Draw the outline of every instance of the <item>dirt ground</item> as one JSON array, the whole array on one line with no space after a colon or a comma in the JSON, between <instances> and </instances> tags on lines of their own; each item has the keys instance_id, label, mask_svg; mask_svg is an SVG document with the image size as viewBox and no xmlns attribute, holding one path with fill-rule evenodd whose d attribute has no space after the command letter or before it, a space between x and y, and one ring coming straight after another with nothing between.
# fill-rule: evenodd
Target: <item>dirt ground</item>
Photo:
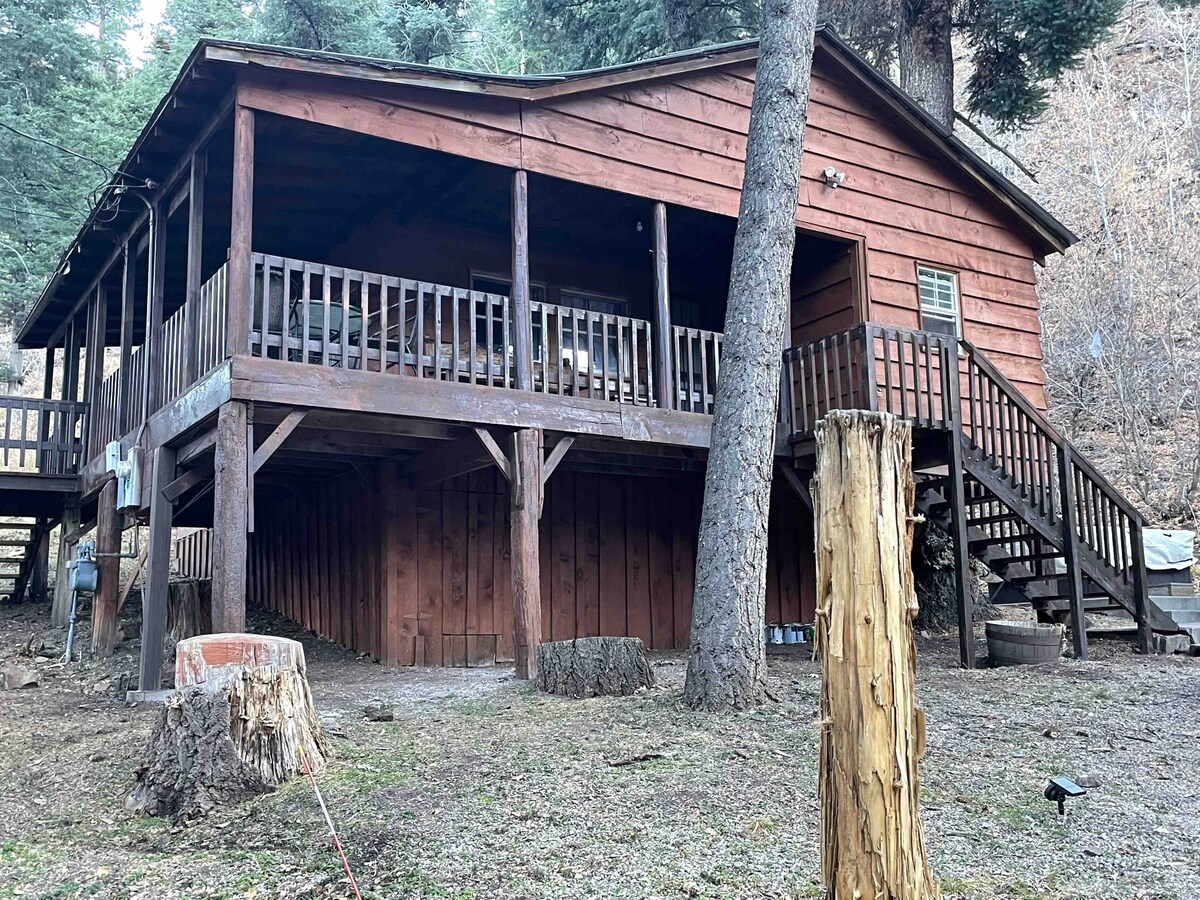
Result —
<instances>
[{"instance_id":1,"label":"dirt ground","mask_svg":"<svg viewBox=\"0 0 1200 900\"><path fill-rule=\"evenodd\" d=\"M267 618L254 627L303 637L315 699L338 756L320 782L365 898L819 898L816 771L818 668L795 648L771 657L771 681L780 701L744 715L713 716L686 711L679 702L685 660L679 655L655 654L659 687L631 698L571 701L541 696L503 670L389 670ZM953 638L920 639L920 698L928 713L929 750L920 770L930 857L946 898L1200 898L1200 659L1136 657L1122 641L1096 643L1094 661L1036 669L959 671ZM40 686L0 694L0 898L274 898L351 896L308 784L300 780L186 829L130 815L121 805L157 710L125 705L123 691L136 670L136 639L111 660L61 665L62 630L49 629L43 608L0 608L0 668L13 660L37 673ZM1097 775L1102 785L1072 804L1065 825L1041 794L1049 775ZM367 722L361 708L376 698L395 704L395 722ZM663 755L630 765L611 765L649 750Z\"/></svg>"}]
</instances>

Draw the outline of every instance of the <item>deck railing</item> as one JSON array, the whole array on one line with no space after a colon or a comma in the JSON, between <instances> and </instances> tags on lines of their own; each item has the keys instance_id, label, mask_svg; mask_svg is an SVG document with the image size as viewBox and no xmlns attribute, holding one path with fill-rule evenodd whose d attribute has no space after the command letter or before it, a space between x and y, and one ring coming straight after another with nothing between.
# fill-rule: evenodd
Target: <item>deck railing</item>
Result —
<instances>
[{"instance_id":1,"label":"deck railing","mask_svg":"<svg viewBox=\"0 0 1200 900\"><path fill-rule=\"evenodd\" d=\"M0 461L4 470L46 474L74 474L84 449L87 404L75 402L6 396L0 398Z\"/></svg>"},{"instance_id":2,"label":"deck railing","mask_svg":"<svg viewBox=\"0 0 1200 900\"><path fill-rule=\"evenodd\" d=\"M712 414L724 337L720 332L677 326L673 326L673 374L676 388L673 395L674 408L685 411Z\"/></svg>"},{"instance_id":3,"label":"deck railing","mask_svg":"<svg viewBox=\"0 0 1200 900\"><path fill-rule=\"evenodd\" d=\"M250 353L254 356L304 363L510 388L517 384L513 312L506 296L263 254L253 254L254 287ZM650 325L642 320L535 302L531 304L531 367L534 391L595 397L617 402L648 405L653 395Z\"/></svg>"}]
</instances>

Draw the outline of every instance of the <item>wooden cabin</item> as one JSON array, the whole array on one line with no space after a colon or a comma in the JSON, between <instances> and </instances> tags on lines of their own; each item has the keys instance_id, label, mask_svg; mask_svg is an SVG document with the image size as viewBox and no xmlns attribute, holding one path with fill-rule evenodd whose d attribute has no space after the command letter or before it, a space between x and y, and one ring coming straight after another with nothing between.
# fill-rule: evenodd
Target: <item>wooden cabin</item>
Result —
<instances>
[{"instance_id":1,"label":"wooden cabin","mask_svg":"<svg viewBox=\"0 0 1200 900\"><path fill-rule=\"evenodd\" d=\"M184 571L212 573L214 631L242 631L247 604L260 604L387 664L471 665L525 659L540 640L599 634L640 636L651 648L684 648L688 640L697 530L758 46L749 41L589 72L540 76L495 76L240 43L205 40L194 51L23 326L21 345L47 352L45 400L5 400L2 512L26 514L42 536L60 520L67 545L96 520L102 553L134 522L149 522L142 687L157 687L173 528L191 528L177 548ZM1142 519L1046 420L1035 273L1039 262L1075 241L1071 233L861 60L830 30L817 33L793 269L790 346L782 353L776 482L771 514L767 620L812 621L814 583L809 479L815 422L831 408L885 409L913 422L921 508L956 537L964 617L968 554L987 561L1013 599L1082 621L1083 603L1100 598L1151 625L1140 558ZM96 596L97 615L116 608L115 573ZM964 628L964 663L974 651Z\"/></svg>"}]
</instances>

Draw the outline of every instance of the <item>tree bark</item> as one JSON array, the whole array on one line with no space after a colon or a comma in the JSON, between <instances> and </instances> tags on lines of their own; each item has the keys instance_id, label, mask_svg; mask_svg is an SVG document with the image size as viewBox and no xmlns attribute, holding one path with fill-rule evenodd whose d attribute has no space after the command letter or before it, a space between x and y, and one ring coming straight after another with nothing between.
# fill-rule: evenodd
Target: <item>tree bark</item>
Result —
<instances>
[{"instance_id":1,"label":"tree bark","mask_svg":"<svg viewBox=\"0 0 1200 900\"><path fill-rule=\"evenodd\" d=\"M822 834L822 874L831 900L868 897L884 900L922 900L940 895L928 868L919 809L918 761L924 752L925 723L914 697L916 666L911 622L917 611L911 564L914 492L910 426L889 415L857 411L831 413L818 425L816 491L817 652L823 667L819 769Z\"/></svg>"},{"instance_id":2,"label":"tree bark","mask_svg":"<svg viewBox=\"0 0 1200 900\"><path fill-rule=\"evenodd\" d=\"M625 696L635 693L639 688L654 686L654 672L649 664L643 642L639 638L617 637L589 637L566 641L545 642L537 648L537 687L544 692L575 698L604 695Z\"/></svg>"},{"instance_id":3,"label":"tree bark","mask_svg":"<svg viewBox=\"0 0 1200 900\"><path fill-rule=\"evenodd\" d=\"M234 802L271 790L308 765L315 774L324 768L331 749L317 718L306 678L303 647L293 640L255 635L224 636L186 640L179 645L176 672L180 692L168 699L153 730L144 760L125 804L131 811L182 821L200 817L216 806Z\"/></svg>"},{"instance_id":4,"label":"tree bark","mask_svg":"<svg viewBox=\"0 0 1200 900\"><path fill-rule=\"evenodd\" d=\"M900 7L897 42L900 86L942 125L948 130L952 129L954 117L954 71L951 41L951 5L949 0L902 0Z\"/></svg>"},{"instance_id":5,"label":"tree bark","mask_svg":"<svg viewBox=\"0 0 1200 900\"><path fill-rule=\"evenodd\" d=\"M768 0L765 9L727 308L721 378L718 383L698 547L689 662L683 700L694 709L746 708L762 701L765 675L764 625L768 519L781 360L789 308L790 275L817 6L815 0Z\"/></svg>"}]
</instances>

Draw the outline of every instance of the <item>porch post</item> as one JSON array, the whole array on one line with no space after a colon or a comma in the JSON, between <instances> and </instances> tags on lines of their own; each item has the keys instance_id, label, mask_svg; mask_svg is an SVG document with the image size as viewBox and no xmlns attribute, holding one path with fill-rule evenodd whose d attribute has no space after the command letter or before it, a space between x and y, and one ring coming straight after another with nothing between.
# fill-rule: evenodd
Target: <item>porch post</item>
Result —
<instances>
[{"instance_id":1,"label":"porch post","mask_svg":"<svg viewBox=\"0 0 1200 900\"><path fill-rule=\"evenodd\" d=\"M668 242L666 204L655 201L653 215L654 261L655 267L654 349L655 359L653 370L655 381L655 400L658 407L666 409L673 408L675 392L672 371L672 324L671 320L668 257Z\"/></svg>"},{"instance_id":2,"label":"porch post","mask_svg":"<svg viewBox=\"0 0 1200 900\"><path fill-rule=\"evenodd\" d=\"M55 587L51 611L51 624L56 627L67 626L71 600L71 591L69 586L68 563L75 555L81 525L80 518L80 508L76 503L65 507L60 525L58 557L56 571Z\"/></svg>"},{"instance_id":3,"label":"porch post","mask_svg":"<svg viewBox=\"0 0 1200 900\"><path fill-rule=\"evenodd\" d=\"M96 454L98 409L104 368L103 363L106 337L107 305L107 288L101 283L96 290L96 296L92 306L93 314L88 336L87 364L84 382L86 396L89 404L88 425L88 433L85 437L85 462Z\"/></svg>"},{"instance_id":4,"label":"porch post","mask_svg":"<svg viewBox=\"0 0 1200 900\"><path fill-rule=\"evenodd\" d=\"M957 609L961 666L973 669L976 665L973 618L973 598L966 502L963 474L962 443L962 414L961 391L957 345L942 344L941 363L943 368L948 410L951 424L948 434L948 496L951 518L951 532L954 554ZM875 404L874 340L872 331L868 328L864 334L864 342L870 351L863 357L868 369L867 391L872 410Z\"/></svg>"},{"instance_id":5,"label":"porch post","mask_svg":"<svg viewBox=\"0 0 1200 900\"><path fill-rule=\"evenodd\" d=\"M53 400L53 389L55 358L56 353L55 345L52 341L45 350L43 388L42 395L43 399ZM39 415L39 445L45 447L50 438L52 413L44 408ZM52 456L51 451L43 450L38 459L38 465L39 471L46 471Z\"/></svg>"},{"instance_id":6,"label":"porch post","mask_svg":"<svg viewBox=\"0 0 1200 900\"><path fill-rule=\"evenodd\" d=\"M136 288L135 254L131 254L129 243L127 240L123 246L123 265L121 299L121 319L119 375L116 420L118 437L122 436L133 425L130 421L131 391L134 387L131 382L131 362L134 321L134 308Z\"/></svg>"},{"instance_id":7,"label":"porch post","mask_svg":"<svg viewBox=\"0 0 1200 900\"><path fill-rule=\"evenodd\" d=\"M236 104L234 111L234 135L231 208L231 228L229 254L229 277L225 356L247 353L251 318L253 268L251 260L253 225L255 127L254 110Z\"/></svg>"},{"instance_id":8,"label":"porch post","mask_svg":"<svg viewBox=\"0 0 1200 900\"><path fill-rule=\"evenodd\" d=\"M169 198L161 198L154 202L152 213L150 217L148 286L145 339L144 393L145 401L143 414L146 420L161 406L164 377L163 337L162 330L164 303L167 222Z\"/></svg>"},{"instance_id":9,"label":"porch post","mask_svg":"<svg viewBox=\"0 0 1200 900\"><path fill-rule=\"evenodd\" d=\"M151 486L145 592L143 599L143 620L141 653L139 671L139 690L153 691L160 689L163 658L163 643L167 624L169 601L169 577L171 546L172 504L163 494L163 489L175 476L176 450L166 446L155 449L150 475Z\"/></svg>"},{"instance_id":10,"label":"porch post","mask_svg":"<svg viewBox=\"0 0 1200 900\"><path fill-rule=\"evenodd\" d=\"M1073 649L1077 659L1086 660L1088 655L1085 610L1085 599L1079 560L1079 537L1077 527L1077 509L1072 460L1072 448L1068 442L1058 448L1057 460L1060 490L1061 524L1063 531L1063 552L1069 599Z\"/></svg>"},{"instance_id":11,"label":"porch post","mask_svg":"<svg viewBox=\"0 0 1200 900\"><path fill-rule=\"evenodd\" d=\"M109 477L101 488L98 500L96 546L98 581L93 601L91 650L94 656L110 656L115 647L117 607L120 587L120 565L121 521L117 509L117 482L115 477Z\"/></svg>"},{"instance_id":12,"label":"porch post","mask_svg":"<svg viewBox=\"0 0 1200 900\"><path fill-rule=\"evenodd\" d=\"M527 679L537 677L536 652L542 638L539 544L539 519L541 507L542 477L542 437L539 429L520 429L512 439L512 470L515 476L510 484L511 513L510 517L513 632L517 677ZM512 175L512 305L515 331L516 383L519 390L532 390L532 324L529 283L528 211L527 172L519 170Z\"/></svg>"},{"instance_id":13,"label":"porch post","mask_svg":"<svg viewBox=\"0 0 1200 900\"><path fill-rule=\"evenodd\" d=\"M240 401L228 401L219 408L216 439L214 485L212 600L212 625L215 633L244 631L245 621L248 514L248 493L250 456L247 439L247 405Z\"/></svg>"},{"instance_id":14,"label":"porch post","mask_svg":"<svg viewBox=\"0 0 1200 900\"><path fill-rule=\"evenodd\" d=\"M197 339L199 307L199 293L201 288L205 186L207 155L201 150L191 157L189 185L189 206L185 303L186 307L183 337L185 368L184 384L190 386L198 376L198 352Z\"/></svg>"}]
</instances>

